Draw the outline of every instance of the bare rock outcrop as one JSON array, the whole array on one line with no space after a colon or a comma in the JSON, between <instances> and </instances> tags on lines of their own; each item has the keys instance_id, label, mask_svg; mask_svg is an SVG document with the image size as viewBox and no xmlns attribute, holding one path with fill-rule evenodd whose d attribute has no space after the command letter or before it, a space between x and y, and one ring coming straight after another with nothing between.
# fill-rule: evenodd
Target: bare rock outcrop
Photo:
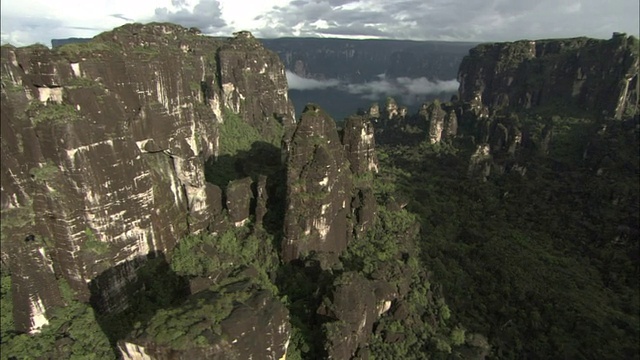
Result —
<instances>
[{"instance_id":1,"label":"bare rock outcrop","mask_svg":"<svg viewBox=\"0 0 640 360\"><path fill-rule=\"evenodd\" d=\"M287 210L285 216L284 238L282 248L283 261L290 261L313 252L324 253L336 260L338 255L346 248L349 240L371 224L375 211L375 200L370 189L373 172L377 172L377 162L374 151L373 127L365 117L353 117L347 120L341 140L333 120L317 106L310 104L305 109L288 145L287 160Z\"/></svg>"},{"instance_id":2,"label":"bare rock outcrop","mask_svg":"<svg viewBox=\"0 0 640 360\"><path fill-rule=\"evenodd\" d=\"M338 254L346 248L350 231L347 222L347 217L350 212L352 183L348 162L337 132L334 121L316 105L308 105L305 109L291 140L287 163L287 211L285 215L285 224L282 254L283 260L288 261L298 258L302 254L307 254L312 251Z\"/></svg>"}]
</instances>

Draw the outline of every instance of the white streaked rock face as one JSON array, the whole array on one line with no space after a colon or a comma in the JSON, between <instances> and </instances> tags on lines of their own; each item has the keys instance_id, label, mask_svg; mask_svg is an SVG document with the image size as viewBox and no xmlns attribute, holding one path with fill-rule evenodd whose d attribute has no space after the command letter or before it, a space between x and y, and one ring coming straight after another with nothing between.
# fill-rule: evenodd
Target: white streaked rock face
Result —
<instances>
[{"instance_id":1,"label":"white streaked rock face","mask_svg":"<svg viewBox=\"0 0 640 360\"><path fill-rule=\"evenodd\" d=\"M52 88L46 87L38 87L39 98L40 102L45 103L49 102L53 102L58 104L62 103L63 99L63 87L56 87Z\"/></svg>"},{"instance_id":2,"label":"white streaked rock face","mask_svg":"<svg viewBox=\"0 0 640 360\"><path fill-rule=\"evenodd\" d=\"M119 349L124 360L155 360L145 353L145 348L139 345L130 343L129 342L125 342L118 345Z\"/></svg>"},{"instance_id":3,"label":"white streaked rock face","mask_svg":"<svg viewBox=\"0 0 640 360\"><path fill-rule=\"evenodd\" d=\"M36 297L31 300L30 304L31 312L31 327L29 331L30 334L40 333L42 326L50 324L45 314L45 309L41 299L38 297Z\"/></svg>"},{"instance_id":4,"label":"white streaked rock face","mask_svg":"<svg viewBox=\"0 0 640 360\"><path fill-rule=\"evenodd\" d=\"M72 72L75 77L81 77L82 75L80 69L80 64L78 63L71 63L70 65Z\"/></svg>"},{"instance_id":5,"label":"white streaked rock face","mask_svg":"<svg viewBox=\"0 0 640 360\"><path fill-rule=\"evenodd\" d=\"M219 68L214 57L198 54L215 54L222 46L219 41L194 36L193 43L168 36L169 47L184 50L166 57L156 57L142 62L127 49L132 44L121 36L112 38L123 51L104 56L101 52L94 58L89 54L67 59L42 48L35 54L27 49L12 49L3 53L0 66L12 84L10 97L3 97L2 159L1 163L3 220L8 212L20 214L20 223L11 228L3 228L3 236L9 237L17 249L2 248L1 258L12 265L12 275L21 289L14 294L20 314L17 326L21 331L30 331L35 323L40 327L47 319L46 311L64 304L51 300L59 297L54 279L65 279L83 301L91 295L87 287L116 266L120 266L102 289L107 308L120 309L126 305L116 301L134 277L136 262L150 253L168 253L185 234L207 228L213 215L222 212L221 190L205 181L204 162L220 153L220 128L225 107L239 114L253 126L267 114L279 114L292 121L293 110L287 99L283 67L275 54L265 51L234 49ZM54 114L27 127L29 103L44 104L43 110ZM27 247L23 240L30 234L47 241L48 247ZM261 79L248 85L239 72L248 67ZM81 116L73 122L64 122L65 115L52 112L73 109Z\"/></svg>"}]
</instances>

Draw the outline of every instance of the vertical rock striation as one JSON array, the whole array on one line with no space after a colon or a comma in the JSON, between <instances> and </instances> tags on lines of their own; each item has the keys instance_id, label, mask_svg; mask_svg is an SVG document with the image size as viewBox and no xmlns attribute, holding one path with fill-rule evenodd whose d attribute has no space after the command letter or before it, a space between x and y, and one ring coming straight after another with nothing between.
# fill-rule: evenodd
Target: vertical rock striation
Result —
<instances>
[{"instance_id":1,"label":"vertical rock striation","mask_svg":"<svg viewBox=\"0 0 640 360\"><path fill-rule=\"evenodd\" d=\"M348 237L347 215L351 212L350 201L352 182L346 155L341 145L334 121L316 105L308 105L303 112L290 142L287 163L287 204L282 255L284 261L290 261L312 251L337 254L346 248Z\"/></svg>"},{"instance_id":2,"label":"vertical rock striation","mask_svg":"<svg viewBox=\"0 0 640 360\"><path fill-rule=\"evenodd\" d=\"M460 100L471 103L480 108L482 104L496 108L504 107L529 108L544 106L568 105L600 113L605 112L609 115L618 119L638 112L640 97L638 71L639 58L638 39L624 34L615 33L610 40L582 38L530 41L525 40L509 43L486 44L475 47L462 61L458 75Z\"/></svg>"},{"instance_id":3,"label":"vertical rock striation","mask_svg":"<svg viewBox=\"0 0 640 360\"><path fill-rule=\"evenodd\" d=\"M57 305L53 279L63 279L86 301L90 296L87 284L108 269L154 253L168 252L181 236L207 228L223 209L221 189L205 181L204 162L220 154L220 135L227 111L237 114L268 137L282 133L276 127L293 124L293 109L287 97L284 69L275 54L266 50L246 32L224 41L202 36L197 31L170 24L131 24L99 35L88 43L66 45L52 51L42 46L19 48L4 45L1 49L2 84L1 155L2 260L11 267L14 286L14 309L17 330L33 331L48 318L47 310ZM135 266L102 285L104 298L117 298L121 281L130 282ZM28 266L20 265L29 254L41 254L41 259ZM23 241L31 235L35 241Z\"/></svg>"},{"instance_id":4,"label":"vertical rock striation","mask_svg":"<svg viewBox=\"0 0 640 360\"><path fill-rule=\"evenodd\" d=\"M365 117L353 117L347 120L341 141L333 120L317 106L310 104L305 109L297 126L288 143L287 163L287 204L282 255L284 261L290 261L314 252L326 254L336 261L338 255L345 249L350 238L368 226L375 212L375 200L370 188L370 174L377 171L377 162L374 151L373 127Z\"/></svg>"},{"instance_id":5,"label":"vertical rock striation","mask_svg":"<svg viewBox=\"0 0 640 360\"><path fill-rule=\"evenodd\" d=\"M346 120L343 131L342 140L350 166L352 174L361 175L369 172L378 173L378 163L375 152L374 130L372 125L366 117L362 116L351 116Z\"/></svg>"}]
</instances>

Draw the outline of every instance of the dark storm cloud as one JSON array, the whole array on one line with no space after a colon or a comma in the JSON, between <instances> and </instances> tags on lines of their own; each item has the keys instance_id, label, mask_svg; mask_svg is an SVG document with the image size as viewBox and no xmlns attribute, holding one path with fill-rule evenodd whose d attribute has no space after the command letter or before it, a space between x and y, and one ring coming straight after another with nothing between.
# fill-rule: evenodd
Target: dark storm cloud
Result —
<instances>
[{"instance_id":1,"label":"dark storm cloud","mask_svg":"<svg viewBox=\"0 0 640 360\"><path fill-rule=\"evenodd\" d=\"M191 10L185 8L186 1L182 0L172 0L172 5L181 7L179 10L173 11L165 7L155 9L155 14L153 18L156 21L176 23L186 27L196 27L206 33L215 31L226 26L226 22L222 19L219 1L215 0L200 0L196 6Z\"/></svg>"},{"instance_id":2,"label":"dark storm cloud","mask_svg":"<svg viewBox=\"0 0 640 360\"><path fill-rule=\"evenodd\" d=\"M355 24L378 23L383 23L389 20L389 15L383 12L378 11L360 10L341 10L339 18L340 22L338 23L347 24Z\"/></svg>"},{"instance_id":3,"label":"dark storm cloud","mask_svg":"<svg viewBox=\"0 0 640 360\"><path fill-rule=\"evenodd\" d=\"M289 3L289 7L290 6L296 7L303 6L309 3L309 1L305 0L294 0ZM275 7L278 8L280 7Z\"/></svg>"},{"instance_id":4,"label":"dark storm cloud","mask_svg":"<svg viewBox=\"0 0 640 360\"><path fill-rule=\"evenodd\" d=\"M311 21L314 21L322 19L329 13L332 11L332 7L326 2L319 3L308 3L303 6L298 14L300 18ZM291 18L291 23L296 22L296 18Z\"/></svg>"},{"instance_id":5,"label":"dark storm cloud","mask_svg":"<svg viewBox=\"0 0 640 360\"><path fill-rule=\"evenodd\" d=\"M336 35L372 37L482 41L495 41L557 37L586 36L609 38L615 30L638 35L639 19L639 4L637 0L612 0L605 2L598 0L550 0L528 1L496 0L406 0L398 1L376 0L363 0L356 2L345 0L295 0L285 7L276 7L259 18L273 26L263 33L273 36L299 35L303 36Z\"/></svg>"}]
</instances>

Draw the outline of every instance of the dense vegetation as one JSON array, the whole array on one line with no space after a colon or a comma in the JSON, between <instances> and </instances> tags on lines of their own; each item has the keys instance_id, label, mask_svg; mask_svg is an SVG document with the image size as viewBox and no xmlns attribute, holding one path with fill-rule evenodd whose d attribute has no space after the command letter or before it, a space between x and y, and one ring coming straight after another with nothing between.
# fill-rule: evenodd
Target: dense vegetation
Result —
<instances>
[{"instance_id":1,"label":"dense vegetation","mask_svg":"<svg viewBox=\"0 0 640 360\"><path fill-rule=\"evenodd\" d=\"M223 123L219 125L220 153L215 159L208 159L205 169L206 180L225 189L229 181L248 176L255 178L258 174L271 175L281 169L280 156L280 144L284 131L282 125L272 118L270 126L274 136L264 136L255 128L247 123L237 114L225 108Z\"/></svg>"},{"instance_id":2,"label":"dense vegetation","mask_svg":"<svg viewBox=\"0 0 640 360\"><path fill-rule=\"evenodd\" d=\"M458 139L448 143L432 145L424 143L415 146L391 145L381 149L383 177L409 200L408 208L419 216L422 226L422 252L428 267L434 271L436 281L443 285L453 319L473 331L488 335L496 358L633 358L638 356L640 300L637 285L639 276L638 239L638 120L618 121L597 121L592 118L553 117L545 121L554 126L554 136L548 155L522 149L519 155L527 168L525 176L515 171L491 176L484 182L468 176L468 160L472 151L468 141ZM536 116L521 114L521 127L542 126Z\"/></svg>"},{"instance_id":3,"label":"dense vegetation","mask_svg":"<svg viewBox=\"0 0 640 360\"><path fill-rule=\"evenodd\" d=\"M113 358L113 351L109 343L109 339L96 320L95 312L89 304L82 303L73 299L73 293L64 280L59 280L59 287L67 305L56 309L48 324L37 335L19 334L13 330L12 309L12 304L9 297L11 292L11 283L9 274L3 269L2 276L2 288L0 342L2 350L0 355L2 359L32 359L45 358L68 359L100 359Z\"/></svg>"},{"instance_id":4,"label":"dense vegetation","mask_svg":"<svg viewBox=\"0 0 640 360\"><path fill-rule=\"evenodd\" d=\"M300 261L303 265L293 264L284 265L279 272L279 288L291 312L292 338L286 359L322 359L327 357L327 347L334 341L341 341L340 331L344 324L331 318L318 314L318 308L330 302L335 290L341 286L357 286L359 278L371 281L384 280L389 281L392 288L405 288L409 290L403 302L410 316L403 320L388 313L380 319L367 350L371 359L396 359L423 358L428 354L434 358L447 358L448 354L457 353L451 350L465 342L464 329L449 321L451 313L437 287L431 285L418 257L409 255L416 253L417 227L416 217L405 210L391 211L380 203L374 227L361 238L353 241L341 259L341 265L331 270L324 270L319 267L318 260L313 254Z\"/></svg>"},{"instance_id":5,"label":"dense vegetation","mask_svg":"<svg viewBox=\"0 0 640 360\"><path fill-rule=\"evenodd\" d=\"M403 305L412 316L404 319L389 315L381 317L370 344L370 354L373 359L421 359L428 355L433 359L447 358L449 354L459 354L460 349L452 350L465 343L465 329L450 321L451 313L437 285L432 285L417 254L418 229L416 216L405 210L391 211L379 205L378 214L378 221L367 237L351 244L343 260L347 269L355 269L369 278L373 279L382 277L388 279L395 288L401 288L405 282L408 286L409 290ZM390 195L384 192L377 195Z\"/></svg>"}]
</instances>

